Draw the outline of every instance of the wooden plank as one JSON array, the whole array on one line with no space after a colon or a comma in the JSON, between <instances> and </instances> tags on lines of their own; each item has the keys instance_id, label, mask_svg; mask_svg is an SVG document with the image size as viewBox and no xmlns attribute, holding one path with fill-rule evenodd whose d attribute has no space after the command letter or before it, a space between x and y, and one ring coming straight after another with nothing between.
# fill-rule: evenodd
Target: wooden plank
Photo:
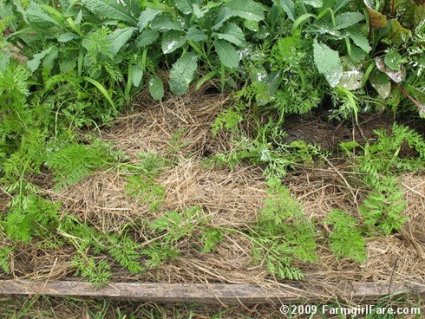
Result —
<instances>
[{"instance_id":1,"label":"wooden plank","mask_svg":"<svg viewBox=\"0 0 425 319\"><path fill-rule=\"evenodd\" d=\"M387 284L371 283L354 283L338 291L338 296L320 291L307 291L291 285L274 289L242 284L194 284L160 283L111 283L104 287L98 288L87 282L73 281L61 281L39 282L23 280L6 280L0 282L0 295L41 295L67 297L84 297L99 298L97 297L164 303L191 303L214 304L245 304L303 302L321 301L338 298L352 301L375 300L388 294L408 294L425 296L425 285L417 283L406 283L402 285L395 285L391 287Z\"/></svg>"}]
</instances>

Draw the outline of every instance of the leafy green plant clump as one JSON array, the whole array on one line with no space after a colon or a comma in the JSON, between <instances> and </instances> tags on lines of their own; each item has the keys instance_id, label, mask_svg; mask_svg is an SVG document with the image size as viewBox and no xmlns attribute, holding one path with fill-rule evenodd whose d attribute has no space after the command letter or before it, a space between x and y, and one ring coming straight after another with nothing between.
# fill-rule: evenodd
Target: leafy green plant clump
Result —
<instances>
[{"instance_id":1,"label":"leafy green plant clump","mask_svg":"<svg viewBox=\"0 0 425 319\"><path fill-rule=\"evenodd\" d=\"M356 168L362 174L364 182L371 190L367 197L359 208L359 212L363 216L365 224L369 227L369 232L374 233L390 234L401 229L406 219L402 214L407 206L401 186L397 180L397 174L405 172L423 170L425 161L425 139L413 130L401 125L394 124L390 135L384 130L379 130L375 131L378 138L375 143L367 143L364 147L355 142L342 143L341 146L348 155L354 157Z\"/></svg>"},{"instance_id":2,"label":"leafy green plant clump","mask_svg":"<svg viewBox=\"0 0 425 319\"><path fill-rule=\"evenodd\" d=\"M265 200L264 207L261 212L256 226L253 230L251 235L254 247L254 256L257 261L264 263L270 273L282 279L300 280L303 276L302 272L297 268L293 266L293 261L313 262L317 259L316 252L315 229L313 224L304 214L300 205L291 195L286 187L282 186L278 179L272 179L268 181L268 196Z\"/></svg>"},{"instance_id":3,"label":"leafy green plant clump","mask_svg":"<svg viewBox=\"0 0 425 319\"><path fill-rule=\"evenodd\" d=\"M332 226L332 230L329 236L330 244L331 249L338 258L349 258L359 262L364 262L366 258L365 241L361 230L355 218L340 210L333 210L328 215L326 219L326 223Z\"/></svg>"}]
</instances>

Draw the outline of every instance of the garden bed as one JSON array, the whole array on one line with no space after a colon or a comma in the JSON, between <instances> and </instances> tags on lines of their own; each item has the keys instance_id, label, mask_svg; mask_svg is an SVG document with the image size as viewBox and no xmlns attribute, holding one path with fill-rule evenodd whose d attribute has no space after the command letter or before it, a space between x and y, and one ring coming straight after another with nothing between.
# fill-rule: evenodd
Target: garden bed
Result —
<instances>
[{"instance_id":1,"label":"garden bed","mask_svg":"<svg viewBox=\"0 0 425 319\"><path fill-rule=\"evenodd\" d=\"M243 284L278 290L289 283L270 276L264 264L253 262L252 243L240 230L250 227L256 220L263 206L267 186L260 167L247 164L239 164L233 168L211 166L206 159L217 153L231 150L234 145L229 135L211 136L211 126L216 114L226 105L227 97L220 95L200 95L171 99L161 104L140 101L135 103L134 110L116 121L111 127L99 131L99 137L124 155L125 163L137 163L140 153L152 152L172 157L175 164L164 169L155 180L165 188L165 197L158 210L152 211L148 202L142 203L126 191L126 175L115 169L99 170L75 185L55 191L50 175L38 182L45 195L62 203L63 214L70 214L103 233L118 233L130 225L141 247L149 245L149 241L143 239L143 227L139 225L142 220L159 218L169 211L183 211L193 206L200 207L213 227L236 229L225 235L212 253L199 252L199 243L188 239L179 243L180 254L174 259L135 276L119 266L107 255L101 256L112 263L110 282L209 284ZM408 205L403 213L409 220L398 234L367 239L367 260L361 263L335 257L329 248L326 237L318 237L317 260L310 264L296 262L296 266L304 272L306 278L296 285L306 291L325 291L326 298L348 296L344 289L358 283L397 285L408 283L425 284L425 250L423 232L425 225L425 180L423 175L410 173L400 177ZM365 197L365 189L354 187L356 178L349 170L349 163L339 157L329 157L327 161L313 165L301 165L287 174L284 183L301 204L305 215L320 227L321 235L329 232L324 221L329 211L338 208L355 215L360 201ZM46 283L59 280L74 280L73 247L65 246L60 249L24 245L14 252L11 275L0 274L2 279L28 279ZM340 142L348 137L349 129L322 123L322 133L328 141L336 140ZM288 138L309 139L310 120L306 119L288 129ZM362 127L362 133L372 137L371 127ZM335 144L321 145L329 150L335 150ZM358 128L354 127L351 134L359 134Z\"/></svg>"}]
</instances>

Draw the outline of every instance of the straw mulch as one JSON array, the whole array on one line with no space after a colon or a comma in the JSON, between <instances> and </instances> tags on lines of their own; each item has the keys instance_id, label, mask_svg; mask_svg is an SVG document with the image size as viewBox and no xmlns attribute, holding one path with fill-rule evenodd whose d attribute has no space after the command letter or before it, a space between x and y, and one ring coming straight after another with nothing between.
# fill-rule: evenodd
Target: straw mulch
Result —
<instances>
[{"instance_id":1,"label":"straw mulch","mask_svg":"<svg viewBox=\"0 0 425 319\"><path fill-rule=\"evenodd\" d=\"M119 231L123 226L159 216L168 210L179 210L195 205L201 207L214 225L242 228L254 222L265 197L265 182L260 169L246 165L240 165L233 170L208 167L203 160L206 156L232 148L232 141L226 134L211 137L211 126L215 117L228 102L228 98L220 95L205 95L199 94L188 97L171 99L161 104L154 105L139 100L134 107L139 111L122 117L110 128L101 132L101 138L113 144L127 155L130 162L137 162L139 152L157 152L164 155L172 153L178 164L165 170L157 179L166 189L166 201L159 211L154 213L125 192L126 178L114 171L98 172L80 183L51 196L63 203L64 211L75 215L100 230L110 232ZM328 288L335 291L333 287L355 281L425 281L425 239L423 231L425 227L425 176L407 174L402 179L409 205L405 212L410 221L398 235L372 239L367 242L368 261L361 265L345 260L337 260L329 250L326 241L319 242L318 263L311 266L300 265L307 274L308 284ZM243 235L227 235L214 254L202 254L187 245L178 259L150 272L138 276L130 275L117 267L114 271L114 280L164 281L171 282L202 282L253 283L264 285L281 285L268 275L263 266L252 263L251 244ZM301 203L307 216L319 223L332 208L339 208L354 214L363 191L349 187L351 181L346 181L345 165L329 162L316 169L304 168L288 175L285 182ZM28 248L23 247L20 254L15 256L14 267L16 276L57 279L72 274L69 253L66 249L61 252L51 251L36 247Z\"/></svg>"}]
</instances>

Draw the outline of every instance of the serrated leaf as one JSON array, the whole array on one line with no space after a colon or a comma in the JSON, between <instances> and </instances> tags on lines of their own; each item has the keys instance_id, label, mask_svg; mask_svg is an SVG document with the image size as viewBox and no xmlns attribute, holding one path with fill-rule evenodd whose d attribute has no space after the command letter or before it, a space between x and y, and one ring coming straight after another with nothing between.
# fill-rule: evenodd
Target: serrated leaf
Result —
<instances>
[{"instance_id":1,"label":"serrated leaf","mask_svg":"<svg viewBox=\"0 0 425 319\"><path fill-rule=\"evenodd\" d=\"M157 15L161 13L161 11L149 8L148 8L142 12L138 20L138 24L137 25L141 31L152 21L154 20Z\"/></svg>"},{"instance_id":2,"label":"serrated leaf","mask_svg":"<svg viewBox=\"0 0 425 319\"><path fill-rule=\"evenodd\" d=\"M149 87L149 92L153 99L157 101L159 101L163 98L164 94L164 88L162 80L158 77L158 76L154 75L150 77L148 85Z\"/></svg>"},{"instance_id":3,"label":"serrated leaf","mask_svg":"<svg viewBox=\"0 0 425 319\"><path fill-rule=\"evenodd\" d=\"M137 28L131 27L126 27L128 28L117 29L111 34L107 37L110 41L111 45L111 54L116 55L119 51L129 40L132 36L136 29Z\"/></svg>"},{"instance_id":4,"label":"serrated leaf","mask_svg":"<svg viewBox=\"0 0 425 319\"><path fill-rule=\"evenodd\" d=\"M172 20L171 17L165 16L157 16L151 23L151 29L156 30L160 32L171 31L169 30L182 31L183 29L181 23Z\"/></svg>"},{"instance_id":5,"label":"serrated leaf","mask_svg":"<svg viewBox=\"0 0 425 319\"><path fill-rule=\"evenodd\" d=\"M137 45L140 47L144 47L149 45L153 43L159 38L159 34L157 31L153 30L144 30L139 36L137 40Z\"/></svg>"},{"instance_id":6,"label":"serrated leaf","mask_svg":"<svg viewBox=\"0 0 425 319\"><path fill-rule=\"evenodd\" d=\"M204 41L208 39L208 37L205 33L200 30L195 26L193 26L189 28L186 35L187 40L196 41L196 42L200 42Z\"/></svg>"},{"instance_id":7,"label":"serrated leaf","mask_svg":"<svg viewBox=\"0 0 425 319\"><path fill-rule=\"evenodd\" d=\"M75 39L77 39L80 37L76 34L71 32L66 32L68 33L64 33L58 36L58 42L66 43L67 42L71 41Z\"/></svg>"},{"instance_id":8,"label":"serrated leaf","mask_svg":"<svg viewBox=\"0 0 425 319\"><path fill-rule=\"evenodd\" d=\"M197 62L198 56L194 53L190 52L182 55L173 65L170 72L170 88L173 93L177 95L181 95L185 93L193 79L195 72L197 68Z\"/></svg>"},{"instance_id":9,"label":"serrated leaf","mask_svg":"<svg viewBox=\"0 0 425 319\"><path fill-rule=\"evenodd\" d=\"M246 44L244 34L242 30L239 26L234 23L227 23L223 29L222 32L216 34L219 39L222 39L232 43L238 46L243 46Z\"/></svg>"},{"instance_id":10,"label":"serrated leaf","mask_svg":"<svg viewBox=\"0 0 425 319\"><path fill-rule=\"evenodd\" d=\"M192 8L192 4L190 0L175 0L173 1L175 5L182 13L186 15L191 14L193 9Z\"/></svg>"},{"instance_id":11,"label":"serrated leaf","mask_svg":"<svg viewBox=\"0 0 425 319\"><path fill-rule=\"evenodd\" d=\"M130 66L130 70L129 72L131 76L130 75L130 79L134 87L139 87L142 81L144 72L143 67L138 64L134 64Z\"/></svg>"},{"instance_id":12,"label":"serrated leaf","mask_svg":"<svg viewBox=\"0 0 425 319\"><path fill-rule=\"evenodd\" d=\"M338 52L331 49L326 44L320 43L319 44L315 38L313 45L314 61L320 73L324 75L331 86L334 87L338 84L342 75L342 67L340 59Z\"/></svg>"},{"instance_id":13,"label":"serrated leaf","mask_svg":"<svg viewBox=\"0 0 425 319\"><path fill-rule=\"evenodd\" d=\"M280 0L279 4L285 12L290 20L295 21L296 19L295 5L294 1L290 0Z\"/></svg>"},{"instance_id":14,"label":"serrated leaf","mask_svg":"<svg viewBox=\"0 0 425 319\"><path fill-rule=\"evenodd\" d=\"M119 3L115 0L80 0L81 4L94 14L110 19L114 19L127 22L133 25L136 25L137 21L132 17L130 12L129 12L128 8Z\"/></svg>"},{"instance_id":15,"label":"serrated leaf","mask_svg":"<svg viewBox=\"0 0 425 319\"><path fill-rule=\"evenodd\" d=\"M161 47L164 54L168 54L173 52L177 49L183 46L186 42L186 38L184 33L179 31L169 31L164 34L162 40Z\"/></svg>"},{"instance_id":16,"label":"serrated leaf","mask_svg":"<svg viewBox=\"0 0 425 319\"><path fill-rule=\"evenodd\" d=\"M239 66L240 56L234 47L229 43L223 40L217 40L214 44L215 49L217 53L221 63L225 66L231 68L236 68Z\"/></svg>"},{"instance_id":17,"label":"serrated leaf","mask_svg":"<svg viewBox=\"0 0 425 319\"><path fill-rule=\"evenodd\" d=\"M237 16L243 18L247 20L256 21L260 21L264 19L264 9L259 3L252 0L232 0L225 5L230 11L233 16Z\"/></svg>"},{"instance_id":18,"label":"serrated leaf","mask_svg":"<svg viewBox=\"0 0 425 319\"><path fill-rule=\"evenodd\" d=\"M354 25L363 20L364 20L364 15L359 12L347 12L339 14L335 18L335 22L336 24L335 29L339 30L347 28Z\"/></svg>"},{"instance_id":19,"label":"serrated leaf","mask_svg":"<svg viewBox=\"0 0 425 319\"><path fill-rule=\"evenodd\" d=\"M354 30L350 30L347 35L351 38L355 45L356 45L360 48L367 53L369 53L371 50L372 49L369 43L369 40L359 31Z\"/></svg>"}]
</instances>

